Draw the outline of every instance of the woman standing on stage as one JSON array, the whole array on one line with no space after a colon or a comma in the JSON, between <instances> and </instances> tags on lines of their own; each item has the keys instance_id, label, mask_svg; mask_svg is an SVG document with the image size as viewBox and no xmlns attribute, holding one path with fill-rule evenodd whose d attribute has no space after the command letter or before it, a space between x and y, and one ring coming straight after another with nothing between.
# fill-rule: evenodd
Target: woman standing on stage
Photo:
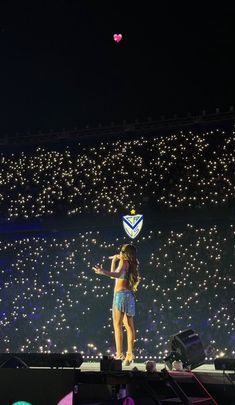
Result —
<instances>
[{"instance_id":1,"label":"woman standing on stage","mask_svg":"<svg viewBox=\"0 0 235 405\"><path fill-rule=\"evenodd\" d=\"M134 360L134 352L135 330L134 326L135 306L135 300L134 293L137 289L140 280L138 267L140 266L136 256L136 248L132 245L126 244L122 246L119 254L109 257L112 259L110 272L103 269L102 266L97 265L92 269L98 274L104 275L116 279L114 292L112 313L116 347L116 354L115 359L119 359L124 360L124 365L129 366ZM127 352L125 357L123 353L123 331L122 327L123 323L127 332ZM119 260L118 266L116 265Z\"/></svg>"}]
</instances>

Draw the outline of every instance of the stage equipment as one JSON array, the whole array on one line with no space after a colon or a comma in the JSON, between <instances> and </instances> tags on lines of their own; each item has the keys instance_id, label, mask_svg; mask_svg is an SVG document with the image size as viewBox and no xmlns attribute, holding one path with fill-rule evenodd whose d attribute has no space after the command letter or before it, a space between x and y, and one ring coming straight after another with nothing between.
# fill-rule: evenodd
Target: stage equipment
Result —
<instances>
[{"instance_id":1,"label":"stage equipment","mask_svg":"<svg viewBox=\"0 0 235 405\"><path fill-rule=\"evenodd\" d=\"M32 367L55 368L79 368L83 362L83 359L81 353L68 353L64 354L58 353L0 353L0 368L28 368Z\"/></svg>"},{"instance_id":2,"label":"stage equipment","mask_svg":"<svg viewBox=\"0 0 235 405\"><path fill-rule=\"evenodd\" d=\"M167 399L165 399L161 402L171 404L175 403L188 404L186 405L198 404L219 405L215 400L210 394L205 387L196 376L193 372L189 371L185 372L173 372L169 373L166 368L161 370L169 387L171 387L172 391L176 396L173 398L172 396Z\"/></svg>"},{"instance_id":3,"label":"stage equipment","mask_svg":"<svg viewBox=\"0 0 235 405\"><path fill-rule=\"evenodd\" d=\"M235 358L216 358L214 361L214 365L216 370L222 370L235 371Z\"/></svg>"},{"instance_id":4,"label":"stage equipment","mask_svg":"<svg viewBox=\"0 0 235 405\"><path fill-rule=\"evenodd\" d=\"M29 366L21 359L17 356L13 356L15 357L10 357L6 359L6 360L1 363L0 362L0 367L3 368L29 368ZM1 358L0 360L1 362Z\"/></svg>"},{"instance_id":5,"label":"stage equipment","mask_svg":"<svg viewBox=\"0 0 235 405\"><path fill-rule=\"evenodd\" d=\"M192 329L188 329L174 335L170 339L170 353L164 360L169 369L172 370L172 363L175 361L182 361L184 369L187 369L191 370L205 363L205 353L201 342L199 337L197 333L195 333Z\"/></svg>"},{"instance_id":6,"label":"stage equipment","mask_svg":"<svg viewBox=\"0 0 235 405\"><path fill-rule=\"evenodd\" d=\"M100 371L121 371L122 369L122 362L121 360L117 360L112 357L107 356L103 356L103 357L100 361Z\"/></svg>"}]
</instances>

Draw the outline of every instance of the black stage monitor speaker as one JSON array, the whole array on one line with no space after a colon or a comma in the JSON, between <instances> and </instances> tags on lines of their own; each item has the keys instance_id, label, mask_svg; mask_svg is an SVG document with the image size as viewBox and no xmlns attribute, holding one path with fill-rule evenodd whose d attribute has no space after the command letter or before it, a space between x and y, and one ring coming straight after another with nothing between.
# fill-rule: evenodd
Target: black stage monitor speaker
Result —
<instances>
[{"instance_id":1,"label":"black stage monitor speaker","mask_svg":"<svg viewBox=\"0 0 235 405\"><path fill-rule=\"evenodd\" d=\"M83 362L81 353L68 353L64 354L58 353L0 353L0 367L11 368L25 368L29 367L58 368L79 368Z\"/></svg>"},{"instance_id":2,"label":"black stage monitor speaker","mask_svg":"<svg viewBox=\"0 0 235 405\"><path fill-rule=\"evenodd\" d=\"M216 370L224 370L235 371L235 358L216 358L214 361L214 365Z\"/></svg>"},{"instance_id":3,"label":"black stage monitor speaker","mask_svg":"<svg viewBox=\"0 0 235 405\"><path fill-rule=\"evenodd\" d=\"M171 354L166 359L171 362L175 360L181 360L184 368L193 369L205 363L205 354L203 346L197 333L195 333L192 329L188 329L174 335L170 338L170 342Z\"/></svg>"}]
</instances>

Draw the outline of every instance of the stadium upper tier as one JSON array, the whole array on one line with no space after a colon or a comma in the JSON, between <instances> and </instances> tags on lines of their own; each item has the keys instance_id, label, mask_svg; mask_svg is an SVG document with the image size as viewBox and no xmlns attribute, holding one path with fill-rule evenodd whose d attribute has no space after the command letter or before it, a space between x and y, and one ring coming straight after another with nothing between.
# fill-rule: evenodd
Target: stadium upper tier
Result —
<instances>
[{"instance_id":1,"label":"stadium upper tier","mask_svg":"<svg viewBox=\"0 0 235 405\"><path fill-rule=\"evenodd\" d=\"M215 207L228 207L235 203L235 133L233 129L229 131L216 128L212 130L196 132L187 130L179 131L164 136L132 138L128 140L122 138L109 141L97 141L91 146L79 143L63 147L37 147L24 151L4 152L0 155L1 168L0 175L0 211L1 221L13 221L17 219L31 219L56 215L67 216L89 213L114 214L121 211L125 212L136 206L141 209L147 206L158 208L175 209Z\"/></svg>"}]
</instances>

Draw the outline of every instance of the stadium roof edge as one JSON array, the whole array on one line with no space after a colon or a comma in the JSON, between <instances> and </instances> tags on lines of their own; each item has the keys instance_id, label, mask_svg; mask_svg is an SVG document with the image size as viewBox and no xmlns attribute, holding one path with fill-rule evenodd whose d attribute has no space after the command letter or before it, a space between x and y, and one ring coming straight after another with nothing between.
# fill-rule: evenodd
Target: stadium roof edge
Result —
<instances>
[{"instance_id":1,"label":"stadium roof edge","mask_svg":"<svg viewBox=\"0 0 235 405\"><path fill-rule=\"evenodd\" d=\"M65 130L52 130L48 132L28 133L9 135L0 135L0 145L4 146L30 144L32 145L37 144L54 143L64 141L77 141L90 138L103 138L115 137L130 134L138 136L142 133L145 135L154 131L176 129L198 125L206 125L216 123L221 123L235 121L235 112L232 107L231 107L229 112L219 112L217 109L216 113L207 114L204 110L202 114L193 116L189 114L185 117L177 117L176 115L172 118L167 118L163 117L159 120L153 120L149 119L144 122L140 122L136 121L131 123L124 121L122 123L112 124L109 126L101 126L90 128L88 127L79 129L77 128Z\"/></svg>"}]
</instances>

